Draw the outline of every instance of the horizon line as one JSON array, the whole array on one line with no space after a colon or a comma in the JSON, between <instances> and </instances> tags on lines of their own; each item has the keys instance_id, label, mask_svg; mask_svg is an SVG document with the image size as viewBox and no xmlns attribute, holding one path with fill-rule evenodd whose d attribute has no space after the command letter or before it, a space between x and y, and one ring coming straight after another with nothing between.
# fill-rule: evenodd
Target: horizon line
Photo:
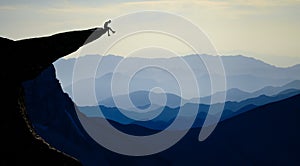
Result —
<instances>
[{"instance_id":1,"label":"horizon line","mask_svg":"<svg viewBox=\"0 0 300 166\"><path fill-rule=\"evenodd\" d=\"M113 56L123 58L131 58L148 59L169 59L181 57L198 56L196 55L203 56L221 57L243 57L256 60L275 67L278 68L291 68L300 65L300 63L295 64L293 65L285 66L281 66L269 63L264 60L257 58L258 57L249 56L241 54L222 54L212 55L204 53L200 54L188 54L176 56L168 57L150 57L132 56L125 56L113 54L102 55L98 54L88 54L77 56L71 56L69 55L65 57L60 58L66 60L71 59L75 59L82 58L88 56L103 56L101 57L109 56Z\"/></svg>"}]
</instances>

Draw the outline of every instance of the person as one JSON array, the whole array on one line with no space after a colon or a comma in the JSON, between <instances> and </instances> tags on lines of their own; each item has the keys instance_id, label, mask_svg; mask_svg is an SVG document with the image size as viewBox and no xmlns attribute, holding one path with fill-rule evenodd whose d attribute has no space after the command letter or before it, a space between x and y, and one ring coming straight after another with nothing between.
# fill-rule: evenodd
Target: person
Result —
<instances>
[{"instance_id":1,"label":"person","mask_svg":"<svg viewBox=\"0 0 300 166\"><path fill-rule=\"evenodd\" d=\"M110 32L115 33L115 31L111 29L111 28L107 25L111 23L111 20L109 20L105 22L104 25L104 29L108 34L109 37L110 35L110 33L108 32L112 31Z\"/></svg>"},{"instance_id":2,"label":"person","mask_svg":"<svg viewBox=\"0 0 300 166\"><path fill-rule=\"evenodd\" d=\"M1 131L1 152L2 156L0 160L1 165L81 165L77 160L56 150L44 140L37 135L33 127L27 117L24 95L24 90L22 86L22 82L36 78L41 72L47 68L58 59L76 51L81 47L101 37L107 31L98 27L89 29L64 32L48 36L31 38L16 40L0 37L1 52L0 71L1 80L0 84L1 98Z\"/></svg>"}]
</instances>

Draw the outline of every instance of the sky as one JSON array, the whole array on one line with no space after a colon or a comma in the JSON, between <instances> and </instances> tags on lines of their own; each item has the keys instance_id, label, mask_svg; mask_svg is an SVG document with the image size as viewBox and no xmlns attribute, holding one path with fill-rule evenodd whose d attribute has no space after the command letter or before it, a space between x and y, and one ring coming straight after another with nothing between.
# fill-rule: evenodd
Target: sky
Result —
<instances>
[{"instance_id":1,"label":"sky","mask_svg":"<svg viewBox=\"0 0 300 166\"><path fill-rule=\"evenodd\" d=\"M79 29L85 29L100 26L108 19L113 19L129 13L146 10L154 10L168 12L184 17L199 27L207 36L213 44L220 55L243 55L259 59L276 66L285 67L300 64L300 0L230 0L226 1L214 0L154 0L150 1L140 0L128 0L106 1L92 0L82 1L76 0L72 1L64 0L41 1L35 0L17 0L13 1L7 0L0 1L0 28L1 36L16 40L34 37L45 36L61 32ZM121 50L118 54L122 54Z\"/></svg>"}]
</instances>

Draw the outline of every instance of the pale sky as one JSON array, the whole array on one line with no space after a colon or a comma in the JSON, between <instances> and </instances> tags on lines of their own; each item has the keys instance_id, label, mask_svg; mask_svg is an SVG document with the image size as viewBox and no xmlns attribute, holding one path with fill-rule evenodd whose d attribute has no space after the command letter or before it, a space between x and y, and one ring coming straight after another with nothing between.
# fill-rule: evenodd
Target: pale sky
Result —
<instances>
[{"instance_id":1,"label":"pale sky","mask_svg":"<svg viewBox=\"0 0 300 166\"><path fill-rule=\"evenodd\" d=\"M112 19L128 13L145 10L154 10L170 12L184 17L188 19L203 30L213 44L220 55L235 55L240 54L256 58L277 66L285 67L300 64L300 0L230 0L226 1L210 0L158 0L148 1L138 0L98 1L94 0L82 1L77 0L71 1L54 0L46 2L47 1L29 0L25 1L19 0L12 1L8 0L2 0L0 3L0 28L1 36L16 40L25 38L50 35L55 33L77 29L82 29L100 26L108 19Z\"/></svg>"}]
</instances>

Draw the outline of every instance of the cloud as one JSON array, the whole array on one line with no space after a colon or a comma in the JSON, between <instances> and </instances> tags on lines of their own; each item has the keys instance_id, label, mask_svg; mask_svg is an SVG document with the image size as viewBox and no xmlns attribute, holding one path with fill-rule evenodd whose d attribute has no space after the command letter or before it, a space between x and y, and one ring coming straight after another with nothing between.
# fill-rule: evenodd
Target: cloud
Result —
<instances>
[{"instance_id":1,"label":"cloud","mask_svg":"<svg viewBox=\"0 0 300 166\"><path fill-rule=\"evenodd\" d=\"M230 1L232 5L241 5L245 6L260 7L271 7L282 6L299 5L300 3L300 1L298 0L262 0L232 0Z\"/></svg>"},{"instance_id":2,"label":"cloud","mask_svg":"<svg viewBox=\"0 0 300 166\"><path fill-rule=\"evenodd\" d=\"M4 6L0 6L0 10L3 12L4 11L11 11L19 9L15 6L10 6L6 5Z\"/></svg>"}]
</instances>

